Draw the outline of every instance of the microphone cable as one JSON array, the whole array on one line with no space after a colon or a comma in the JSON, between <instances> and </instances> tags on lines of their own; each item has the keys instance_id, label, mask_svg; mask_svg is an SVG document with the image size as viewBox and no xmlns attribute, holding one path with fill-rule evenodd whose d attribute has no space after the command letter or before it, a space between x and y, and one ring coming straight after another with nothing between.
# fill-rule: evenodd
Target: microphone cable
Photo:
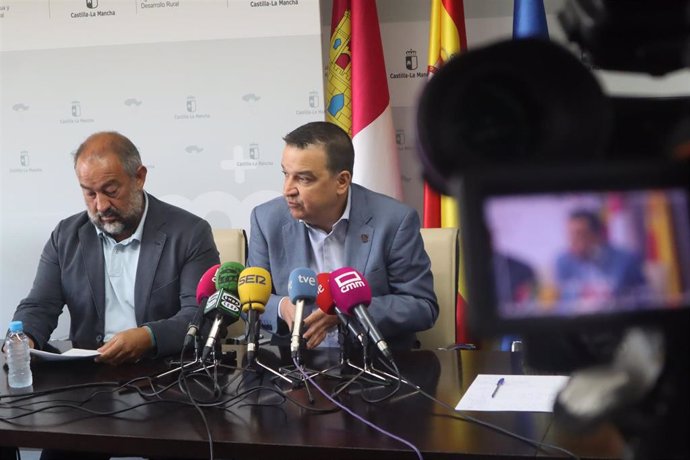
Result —
<instances>
[{"instance_id":1,"label":"microphone cable","mask_svg":"<svg viewBox=\"0 0 690 460\"><path fill-rule=\"evenodd\" d=\"M368 398L366 395L366 390L362 392L362 399L369 403L378 403L382 402L391 398L398 393L401 387L401 377L399 372L397 366L393 360L390 360L391 365L394 367L395 371L394 383L394 387L389 393L382 396L378 398ZM380 362L384 360L379 359Z\"/></svg>"},{"instance_id":2,"label":"microphone cable","mask_svg":"<svg viewBox=\"0 0 690 460\"><path fill-rule=\"evenodd\" d=\"M293 358L293 362L296 368L303 376L307 380L325 397L334 404L353 417L358 420L386 436L387 436L409 447L415 452L419 460L423 460L420 450L411 442L390 432L357 414L352 410L339 402L326 391L317 384L314 381L311 376L308 375L297 361L297 360Z\"/></svg>"},{"instance_id":3,"label":"microphone cable","mask_svg":"<svg viewBox=\"0 0 690 460\"><path fill-rule=\"evenodd\" d=\"M98 382L78 384L68 385L44 390L13 394L0 394L0 408L2 408L8 404L1 400L7 400L20 401L33 398L39 396L48 395L78 389L97 387L117 387L123 385L119 382L115 381L108 381L104 382ZM15 406L7 406L11 408Z\"/></svg>"},{"instance_id":4,"label":"microphone cable","mask_svg":"<svg viewBox=\"0 0 690 460\"><path fill-rule=\"evenodd\" d=\"M184 401L169 399L158 399L146 400L140 403L129 405L120 409L109 410L105 411L93 409L84 406L85 403L93 399L93 393L83 400L58 400L57 405L55 400L30 402L22 405L6 405L0 406L0 409L26 409L23 413L5 417L0 416L0 420L12 424L19 424L14 420L52 409L68 408L87 413L91 416L112 416L121 414L134 409L154 404L165 403L184 405L190 405ZM102 383L91 384L56 388L54 392L69 391L90 386L106 386ZM125 387L118 382L107 382L117 391ZM38 404L49 404L43 407L40 407L30 410L24 408ZM22 394L27 399L36 396L32 393ZM132 387L136 391L140 390L136 387ZM35 421L31 421L31 425L35 425Z\"/></svg>"},{"instance_id":5,"label":"microphone cable","mask_svg":"<svg viewBox=\"0 0 690 460\"><path fill-rule=\"evenodd\" d=\"M221 409L227 411L232 411L231 406L245 402L246 405L255 405L246 402L247 397L258 392L265 391L270 391L281 396L281 400L275 403L270 404L262 403L257 405L268 407L281 405L285 402L285 398L283 394L265 386L255 386L242 392L237 392L229 398L225 399L221 399L223 395L238 378L240 378L239 386L244 378L244 372L238 373L238 375L231 378L221 387L216 378L217 374L212 375L205 363L201 362L203 374L197 374L200 368L192 369L181 368L177 381L180 391L186 396L197 412L202 420L208 441L209 456L209 460L214 460L215 457L212 433L205 413L203 408L212 408ZM189 385L190 381L195 381L201 386L203 382L192 377L197 375L201 377L206 377L212 384L212 399L205 401L200 401L194 397ZM180 356L180 363L184 362L184 348ZM244 371L249 369L234 367L233 371L240 370ZM209 390L209 387L203 386L204 389ZM188 380L191 376L192 380Z\"/></svg>"},{"instance_id":6,"label":"microphone cable","mask_svg":"<svg viewBox=\"0 0 690 460\"><path fill-rule=\"evenodd\" d=\"M187 370L183 367L181 367L178 377L178 385L183 394L185 394L199 415L203 423L208 441L209 455L209 460L214 460L214 450L212 434L206 416L189 389L187 378ZM180 354L180 363L184 363L184 346ZM207 374L208 372L203 362L200 363ZM217 383L214 380L214 392L217 387Z\"/></svg>"},{"instance_id":7,"label":"microphone cable","mask_svg":"<svg viewBox=\"0 0 690 460\"><path fill-rule=\"evenodd\" d=\"M256 406L275 407L283 404L287 399L281 391L269 386L261 384L263 378L257 370L252 367L235 367L234 369L240 371L236 376L231 378L225 383L221 389L222 394L230 394L233 396L210 406L214 406L225 408L240 403L250 395L257 392L266 391L280 397L278 402L245 403L244 405ZM247 379L246 373L249 373L255 377L256 385L240 392L238 390L244 384ZM239 379L234 392L230 392L230 386Z\"/></svg>"},{"instance_id":8,"label":"microphone cable","mask_svg":"<svg viewBox=\"0 0 690 460\"><path fill-rule=\"evenodd\" d=\"M556 451L564 454L572 458L579 460L579 456L564 448L544 442L535 440L518 434L494 424L476 418L465 414L461 414L456 408L436 398L408 379L404 378L399 374L401 382L413 388L419 393L432 401L453 412L450 417L479 425L523 442L537 449L548 453L548 450ZM394 370L389 367L392 372L396 372L397 368ZM387 367L387 363L381 362Z\"/></svg>"},{"instance_id":9,"label":"microphone cable","mask_svg":"<svg viewBox=\"0 0 690 460\"><path fill-rule=\"evenodd\" d=\"M155 388L157 376L140 376L124 382L120 381L97 382L69 385L26 393L0 395L0 411L7 410L22 411L8 416L0 414L0 421L10 424L24 426L20 419L39 413L59 409L69 409L76 412L72 421L79 420L83 417L79 412L85 413L87 417L104 417L117 416L142 407L157 404L171 404L194 407L199 414L205 427L209 445L209 459L214 460L213 439L203 408L208 407L231 411L231 407L246 400L247 396L262 391L268 391L280 397L278 401L268 404L259 404L265 406L281 406L285 401L284 394L270 387L262 386L254 387L225 400L210 403L197 401L190 391L184 392L186 399L174 398L165 398L161 396L177 385L189 390L186 369L182 368L178 378L159 389ZM87 407L99 394L123 392L130 391L137 393L144 401L112 410L100 410ZM40 397L61 393L81 390L90 388L97 388L83 398L35 400ZM140 388L136 383L145 381L150 390ZM28 424L35 425L35 420L30 420ZM57 424L65 423L64 419ZM204 369L209 376L208 369Z\"/></svg>"},{"instance_id":10,"label":"microphone cable","mask_svg":"<svg viewBox=\"0 0 690 460\"><path fill-rule=\"evenodd\" d=\"M312 412L316 414L324 414L333 413L341 410L340 406L334 404L332 407L326 408L314 407L311 401L307 404L301 402L295 398L290 395L291 389L285 389L279 385L282 381L277 377L273 377L272 382L274 386L284 397L288 401L292 403L298 407L306 411ZM305 382L304 384L306 385L309 383Z\"/></svg>"}]
</instances>

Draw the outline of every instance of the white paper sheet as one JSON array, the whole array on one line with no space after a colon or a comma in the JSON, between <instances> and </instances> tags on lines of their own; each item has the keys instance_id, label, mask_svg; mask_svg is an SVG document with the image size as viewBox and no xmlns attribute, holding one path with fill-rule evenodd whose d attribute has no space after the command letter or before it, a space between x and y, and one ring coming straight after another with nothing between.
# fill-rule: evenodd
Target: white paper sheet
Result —
<instances>
[{"instance_id":1,"label":"white paper sheet","mask_svg":"<svg viewBox=\"0 0 690 460\"><path fill-rule=\"evenodd\" d=\"M31 356L44 361L59 361L85 359L92 359L101 354L95 350L72 348L62 353L56 353L32 349L30 351Z\"/></svg>"},{"instance_id":2,"label":"white paper sheet","mask_svg":"<svg viewBox=\"0 0 690 460\"><path fill-rule=\"evenodd\" d=\"M509 411L532 412L552 412L554 402L559 391L568 382L569 376L559 376L507 375L479 374L472 383L457 405L455 410L478 411ZM503 377L503 383L493 397L492 396L497 386L497 382Z\"/></svg>"}]
</instances>

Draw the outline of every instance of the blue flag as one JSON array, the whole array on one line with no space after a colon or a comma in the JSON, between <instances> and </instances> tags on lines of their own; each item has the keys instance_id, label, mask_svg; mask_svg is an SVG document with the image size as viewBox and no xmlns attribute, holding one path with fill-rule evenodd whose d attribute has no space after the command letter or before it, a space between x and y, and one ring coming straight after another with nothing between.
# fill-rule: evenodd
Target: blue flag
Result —
<instances>
[{"instance_id":1,"label":"blue flag","mask_svg":"<svg viewBox=\"0 0 690 460\"><path fill-rule=\"evenodd\" d=\"M545 10L543 0L514 0L513 37L513 39L526 38L540 38L549 39Z\"/></svg>"}]
</instances>

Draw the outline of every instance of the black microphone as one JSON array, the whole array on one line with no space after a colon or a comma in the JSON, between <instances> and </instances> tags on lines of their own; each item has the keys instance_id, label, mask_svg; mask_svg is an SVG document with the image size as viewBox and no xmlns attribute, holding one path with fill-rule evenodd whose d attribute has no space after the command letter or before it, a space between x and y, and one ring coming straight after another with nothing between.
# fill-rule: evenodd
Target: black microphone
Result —
<instances>
[{"instance_id":1,"label":"black microphone","mask_svg":"<svg viewBox=\"0 0 690 460\"><path fill-rule=\"evenodd\" d=\"M194 317L188 326L188 330L184 340L183 349L188 348L195 338L202 326L204 317L204 311L208 302L208 298L215 292L216 288L215 282L216 273L220 266L220 264L216 264L205 272L202 276L197 286L196 295L196 300L199 307L196 312Z\"/></svg>"},{"instance_id":2,"label":"black microphone","mask_svg":"<svg viewBox=\"0 0 690 460\"><path fill-rule=\"evenodd\" d=\"M368 284L362 275L354 269L350 267L343 267L332 272L329 281L329 285L337 308L347 314L354 313L362 326L367 332L371 340L389 360L393 360L392 354L386 342L368 312L366 307L371 303L371 290Z\"/></svg>"},{"instance_id":3,"label":"black microphone","mask_svg":"<svg viewBox=\"0 0 690 460\"><path fill-rule=\"evenodd\" d=\"M208 335L207 340L202 352L201 360L205 361L216 343L219 332L223 326L227 326L235 322L240 318L241 304L237 296L237 285L239 274L245 267L237 262L226 262L220 266L216 274L216 286L218 291L209 298L204 310L205 314L215 313L215 317Z\"/></svg>"}]
</instances>

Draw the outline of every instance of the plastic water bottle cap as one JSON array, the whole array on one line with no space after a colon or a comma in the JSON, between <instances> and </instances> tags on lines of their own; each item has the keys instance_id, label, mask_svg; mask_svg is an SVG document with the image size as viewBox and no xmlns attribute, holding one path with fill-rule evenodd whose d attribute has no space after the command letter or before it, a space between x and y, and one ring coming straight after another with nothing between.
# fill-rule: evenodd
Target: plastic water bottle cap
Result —
<instances>
[{"instance_id":1,"label":"plastic water bottle cap","mask_svg":"<svg viewBox=\"0 0 690 460\"><path fill-rule=\"evenodd\" d=\"M10 322L9 327L10 332L19 332L23 331L23 322L21 321L14 321Z\"/></svg>"}]
</instances>

